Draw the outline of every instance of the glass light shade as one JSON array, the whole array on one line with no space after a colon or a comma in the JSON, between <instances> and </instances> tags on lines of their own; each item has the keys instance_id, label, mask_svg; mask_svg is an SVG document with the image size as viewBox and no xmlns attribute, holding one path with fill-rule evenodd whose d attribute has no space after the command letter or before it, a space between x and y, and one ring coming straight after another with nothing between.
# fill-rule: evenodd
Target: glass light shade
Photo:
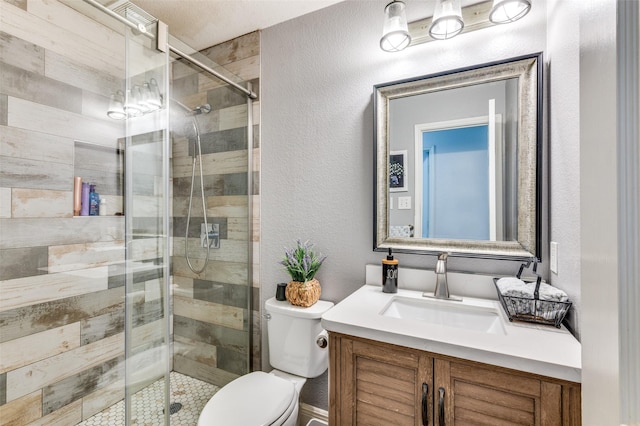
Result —
<instances>
[{"instance_id":1,"label":"glass light shade","mask_svg":"<svg viewBox=\"0 0 640 426\"><path fill-rule=\"evenodd\" d=\"M383 29L383 35L380 41L380 46L382 50L391 52L400 51L406 48L411 43L411 37L408 31L408 28L405 11L405 4L401 1L394 1L385 6L385 19Z\"/></svg>"},{"instance_id":2,"label":"glass light shade","mask_svg":"<svg viewBox=\"0 0 640 426\"><path fill-rule=\"evenodd\" d=\"M149 83L145 82L140 89L140 94L141 98L139 103L144 106L142 108L149 112L158 110L160 107L157 102L154 102Z\"/></svg>"},{"instance_id":3,"label":"glass light shade","mask_svg":"<svg viewBox=\"0 0 640 426\"><path fill-rule=\"evenodd\" d=\"M494 0L493 3L492 9L489 16L490 21L496 24L508 23L513 22L525 16L529 11L531 7L531 0Z\"/></svg>"},{"instance_id":4,"label":"glass light shade","mask_svg":"<svg viewBox=\"0 0 640 426\"><path fill-rule=\"evenodd\" d=\"M436 6L429 32L430 36L435 39L442 40L451 38L459 34L464 29L464 23L462 17L460 0L438 0Z\"/></svg>"},{"instance_id":5,"label":"glass light shade","mask_svg":"<svg viewBox=\"0 0 640 426\"><path fill-rule=\"evenodd\" d=\"M152 109L158 109L162 107L162 97L159 92L157 81L152 77L149 82L149 97L147 101L152 107Z\"/></svg>"},{"instance_id":6,"label":"glass light shade","mask_svg":"<svg viewBox=\"0 0 640 426\"><path fill-rule=\"evenodd\" d=\"M142 114L145 114L151 111L151 109L147 101L148 97L145 97L143 89L139 85L135 85L132 90L135 101Z\"/></svg>"},{"instance_id":7,"label":"glass light shade","mask_svg":"<svg viewBox=\"0 0 640 426\"><path fill-rule=\"evenodd\" d=\"M126 95L125 102L123 108L128 117L134 117L138 116L142 114L142 111L138 103L137 91L136 86L131 90L127 90Z\"/></svg>"},{"instance_id":8,"label":"glass light shade","mask_svg":"<svg viewBox=\"0 0 640 426\"><path fill-rule=\"evenodd\" d=\"M116 93L112 94L110 98L109 107L107 113L108 117L113 119L120 120L125 119L127 116L123 108L123 95L121 91L117 91Z\"/></svg>"}]
</instances>

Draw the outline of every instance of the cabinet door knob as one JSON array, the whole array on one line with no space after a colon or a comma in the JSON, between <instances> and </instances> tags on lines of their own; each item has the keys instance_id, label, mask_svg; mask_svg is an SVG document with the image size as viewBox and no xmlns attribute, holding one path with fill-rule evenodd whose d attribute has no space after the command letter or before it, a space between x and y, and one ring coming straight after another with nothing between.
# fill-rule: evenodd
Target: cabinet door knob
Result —
<instances>
[{"instance_id":1,"label":"cabinet door knob","mask_svg":"<svg viewBox=\"0 0 640 426\"><path fill-rule=\"evenodd\" d=\"M444 399L445 393L445 389L441 386L438 391L439 391L439 426L445 426L445 409L444 405L445 403Z\"/></svg>"},{"instance_id":2,"label":"cabinet door knob","mask_svg":"<svg viewBox=\"0 0 640 426\"><path fill-rule=\"evenodd\" d=\"M428 390L429 388L427 383L423 383L422 386L422 425L424 426L428 426Z\"/></svg>"}]
</instances>

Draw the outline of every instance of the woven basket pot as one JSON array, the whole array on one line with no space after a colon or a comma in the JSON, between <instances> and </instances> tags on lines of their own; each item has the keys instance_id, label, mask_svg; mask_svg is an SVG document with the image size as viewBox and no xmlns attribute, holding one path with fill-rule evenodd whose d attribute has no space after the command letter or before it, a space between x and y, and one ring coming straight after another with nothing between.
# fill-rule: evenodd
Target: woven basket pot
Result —
<instances>
[{"instance_id":1,"label":"woven basket pot","mask_svg":"<svg viewBox=\"0 0 640 426\"><path fill-rule=\"evenodd\" d=\"M306 282L290 281L287 286L285 292L287 300L293 305L304 307L308 307L313 305L319 300L321 292L321 287L319 282L316 278Z\"/></svg>"}]
</instances>

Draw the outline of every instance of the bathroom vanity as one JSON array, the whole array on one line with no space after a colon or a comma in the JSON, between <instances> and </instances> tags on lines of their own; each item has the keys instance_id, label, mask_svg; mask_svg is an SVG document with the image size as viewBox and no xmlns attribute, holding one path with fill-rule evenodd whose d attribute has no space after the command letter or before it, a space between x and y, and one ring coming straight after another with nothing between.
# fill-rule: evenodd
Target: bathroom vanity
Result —
<instances>
[{"instance_id":1,"label":"bathroom vanity","mask_svg":"<svg viewBox=\"0 0 640 426\"><path fill-rule=\"evenodd\" d=\"M329 411L331 425L433 425L480 424L581 425L581 389L580 344L567 330L524 323L510 323L496 300L466 298L461 302L423 299L421 291L399 289L398 294L384 294L377 285L365 285L324 315L322 322L330 337L329 373L330 391Z\"/></svg>"}]
</instances>

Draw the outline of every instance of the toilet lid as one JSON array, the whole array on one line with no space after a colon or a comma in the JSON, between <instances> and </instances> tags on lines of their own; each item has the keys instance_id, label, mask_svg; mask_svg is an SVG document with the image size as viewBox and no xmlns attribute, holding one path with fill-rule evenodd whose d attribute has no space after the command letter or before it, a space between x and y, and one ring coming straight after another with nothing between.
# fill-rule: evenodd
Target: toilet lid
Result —
<instances>
[{"instance_id":1,"label":"toilet lid","mask_svg":"<svg viewBox=\"0 0 640 426\"><path fill-rule=\"evenodd\" d=\"M198 425L253 426L265 426L270 425L280 418L295 401L296 396L295 385L285 379L263 372L258 371L242 376L226 385L212 397L203 410L200 416Z\"/></svg>"}]
</instances>

